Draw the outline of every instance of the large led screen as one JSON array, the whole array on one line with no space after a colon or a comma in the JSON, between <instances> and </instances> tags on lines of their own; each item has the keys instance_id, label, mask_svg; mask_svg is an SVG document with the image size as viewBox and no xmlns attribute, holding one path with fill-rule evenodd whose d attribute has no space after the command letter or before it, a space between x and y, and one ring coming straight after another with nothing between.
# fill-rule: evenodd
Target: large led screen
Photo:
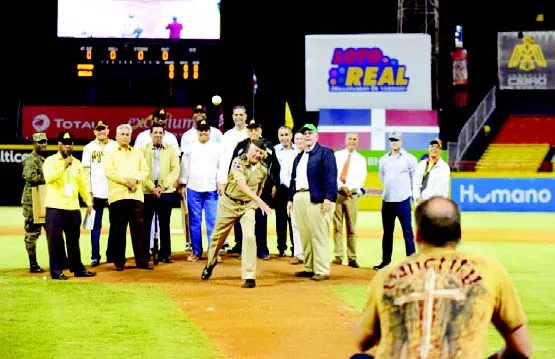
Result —
<instances>
[{"instance_id":1,"label":"large led screen","mask_svg":"<svg viewBox=\"0 0 555 359\"><path fill-rule=\"evenodd\" d=\"M220 0L58 0L58 14L57 33L58 37L71 38L124 38L147 39L220 39Z\"/></svg>"}]
</instances>

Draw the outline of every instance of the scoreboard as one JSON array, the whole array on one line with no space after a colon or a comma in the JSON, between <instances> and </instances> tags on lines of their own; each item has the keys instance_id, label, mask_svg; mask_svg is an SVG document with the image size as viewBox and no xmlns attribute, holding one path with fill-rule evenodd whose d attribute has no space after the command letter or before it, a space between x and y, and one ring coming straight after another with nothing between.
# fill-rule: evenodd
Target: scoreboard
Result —
<instances>
[{"instance_id":1,"label":"scoreboard","mask_svg":"<svg viewBox=\"0 0 555 359\"><path fill-rule=\"evenodd\" d=\"M95 77L100 76L104 77L157 76L164 76L170 80L200 80L202 72L198 47L180 46L174 46L166 44L158 45L129 44L113 45L103 45L80 45L78 55L76 73L77 77Z\"/></svg>"}]
</instances>

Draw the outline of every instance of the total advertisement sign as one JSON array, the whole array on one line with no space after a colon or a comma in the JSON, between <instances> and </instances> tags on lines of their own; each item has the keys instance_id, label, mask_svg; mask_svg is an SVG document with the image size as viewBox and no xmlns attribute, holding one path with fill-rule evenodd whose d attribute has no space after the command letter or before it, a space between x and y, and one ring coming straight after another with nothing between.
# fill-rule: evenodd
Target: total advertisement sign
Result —
<instances>
[{"instance_id":1,"label":"total advertisement sign","mask_svg":"<svg viewBox=\"0 0 555 359\"><path fill-rule=\"evenodd\" d=\"M409 109L424 110L431 109L432 103L431 58L431 37L427 34L362 34L358 35L305 35L306 97L306 107L308 111L318 111L322 108L335 109L367 109L371 108L394 109Z\"/></svg>"},{"instance_id":2,"label":"total advertisement sign","mask_svg":"<svg viewBox=\"0 0 555 359\"><path fill-rule=\"evenodd\" d=\"M451 184L451 198L458 203L462 211L492 211L515 212L555 212L555 178L453 178Z\"/></svg>"},{"instance_id":3,"label":"total advertisement sign","mask_svg":"<svg viewBox=\"0 0 555 359\"><path fill-rule=\"evenodd\" d=\"M54 138L64 131L70 131L76 139L90 139L94 136L92 132L96 123L101 120L109 124L113 132L118 125L126 123L134 127L133 137L143 130L150 128L153 108L149 107L110 107L88 106L23 106L22 113L22 137L28 139L36 132L45 132L49 138ZM165 108L168 116L166 124L168 130L179 135L192 127L192 108Z\"/></svg>"}]
</instances>

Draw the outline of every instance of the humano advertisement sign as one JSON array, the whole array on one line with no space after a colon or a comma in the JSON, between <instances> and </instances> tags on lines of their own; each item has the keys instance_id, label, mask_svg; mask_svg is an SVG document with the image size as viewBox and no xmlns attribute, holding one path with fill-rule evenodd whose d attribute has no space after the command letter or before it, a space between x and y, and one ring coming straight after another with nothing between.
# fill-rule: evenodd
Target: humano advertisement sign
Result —
<instances>
[{"instance_id":1,"label":"humano advertisement sign","mask_svg":"<svg viewBox=\"0 0 555 359\"><path fill-rule=\"evenodd\" d=\"M459 204L462 210L470 211L539 212L555 212L555 178L453 178L451 184L451 198Z\"/></svg>"}]
</instances>

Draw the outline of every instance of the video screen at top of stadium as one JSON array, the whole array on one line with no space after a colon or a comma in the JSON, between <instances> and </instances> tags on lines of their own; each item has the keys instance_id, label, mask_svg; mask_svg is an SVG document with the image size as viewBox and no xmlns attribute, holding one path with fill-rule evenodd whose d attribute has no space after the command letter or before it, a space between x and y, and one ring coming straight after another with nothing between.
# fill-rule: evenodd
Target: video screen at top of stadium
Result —
<instances>
[{"instance_id":1,"label":"video screen at top of stadium","mask_svg":"<svg viewBox=\"0 0 555 359\"><path fill-rule=\"evenodd\" d=\"M167 39L220 39L220 0L58 0L58 11L57 36L65 38L104 38Z\"/></svg>"}]
</instances>

